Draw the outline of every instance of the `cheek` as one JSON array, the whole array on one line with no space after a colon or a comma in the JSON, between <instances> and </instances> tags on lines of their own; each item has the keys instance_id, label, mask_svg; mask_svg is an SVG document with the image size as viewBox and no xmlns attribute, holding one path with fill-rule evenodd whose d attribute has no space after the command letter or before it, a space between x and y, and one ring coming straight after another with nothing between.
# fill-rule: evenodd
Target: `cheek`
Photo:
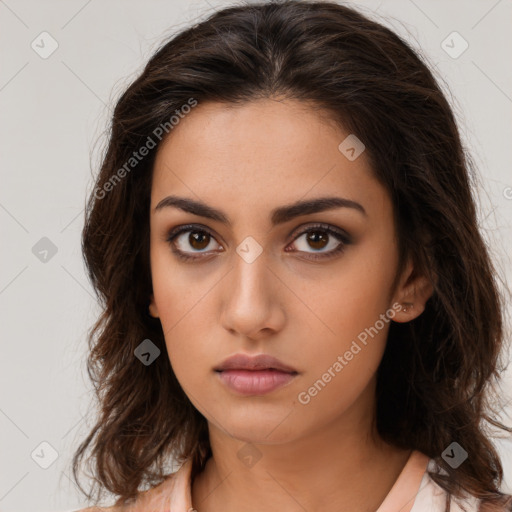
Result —
<instances>
[{"instance_id":1,"label":"cheek","mask_svg":"<svg viewBox=\"0 0 512 512\"><path fill-rule=\"evenodd\" d=\"M185 278L184 272L179 270L173 262L170 256L160 247L151 251L151 268L153 293L164 335L166 345L170 361L177 378L181 384L182 376L195 375L191 370L197 363L197 358L201 356L201 352L194 345L198 340L190 323L190 318L194 317L195 327L198 328L197 323L201 318L195 310L199 307L200 290L193 285L189 278Z\"/></svg>"},{"instance_id":2,"label":"cheek","mask_svg":"<svg viewBox=\"0 0 512 512\"><path fill-rule=\"evenodd\" d=\"M379 314L363 314L356 308L349 306L344 310L337 310L337 316L334 311L331 318L332 334L324 329L320 335L311 333L308 341L306 336L301 359L305 365L305 369L294 397L298 413L310 421L316 421L320 418L327 422L350 410L353 405L361 400L371 402L373 392L368 388L374 379L385 349L389 324L379 318Z\"/></svg>"},{"instance_id":3,"label":"cheek","mask_svg":"<svg viewBox=\"0 0 512 512\"><path fill-rule=\"evenodd\" d=\"M302 403L308 402L308 411L316 410L314 404L330 402L338 411L349 406L367 386L378 368L384 352L391 320L385 313L390 307L388 300L389 290L392 282L395 256L393 252L361 250L343 262L328 282L324 281L309 285L308 303L315 314L302 316L307 327L302 330L302 360L307 365L301 390L305 394Z\"/></svg>"},{"instance_id":4,"label":"cheek","mask_svg":"<svg viewBox=\"0 0 512 512\"><path fill-rule=\"evenodd\" d=\"M311 312L306 315L296 312L296 320L305 321L310 325L316 325L322 331L326 345L341 348L367 329L374 325L390 306L388 299L393 276L392 256L387 258L383 253L380 258L373 254L362 251L353 253L326 278L310 280L306 283L297 283L298 294Z\"/></svg>"},{"instance_id":5,"label":"cheek","mask_svg":"<svg viewBox=\"0 0 512 512\"><path fill-rule=\"evenodd\" d=\"M163 320L165 343L169 360L174 373L181 386L194 404L201 410L201 403L195 403L195 399L204 395L205 379L212 370L213 365L220 360L212 352L214 340L205 335L209 329L198 324L196 320L190 321L187 316L181 319L177 319L172 315ZM198 311L194 314L198 316L202 313ZM189 315L193 314L194 309Z\"/></svg>"},{"instance_id":6,"label":"cheek","mask_svg":"<svg viewBox=\"0 0 512 512\"><path fill-rule=\"evenodd\" d=\"M381 312L370 306L365 312L350 303L345 309L341 308L332 311L326 310L323 319L329 328L318 327L314 329L310 324L310 332L302 328L302 355L301 359L304 365L305 386L312 384L319 380L330 387L345 386L350 393L356 388L360 390L364 383L368 381L377 369L385 349L388 331L391 320L385 316L385 307Z\"/></svg>"},{"instance_id":7,"label":"cheek","mask_svg":"<svg viewBox=\"0 0 512 512\"><path fill-rule=\"evenodd\" d=\"M201 274L200 270L191 266L179 266L168 248L155 244L151 251L151 269L153 292L159 315L165 333L174 332L175 328L186 319L187 315L194 314L194 309L210 286Z\"/></svg>"}]
</instances>

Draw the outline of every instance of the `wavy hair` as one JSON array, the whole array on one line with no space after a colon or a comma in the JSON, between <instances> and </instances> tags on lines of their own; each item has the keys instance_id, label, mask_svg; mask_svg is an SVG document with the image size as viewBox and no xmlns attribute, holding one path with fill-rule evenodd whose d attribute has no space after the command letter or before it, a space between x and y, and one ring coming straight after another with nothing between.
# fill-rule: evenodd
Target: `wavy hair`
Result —
<instances>
[{"instance_id":1,"label":"wavy hair","mask_svg":"<svg viewBox=\"0 0 512 512\"><path fill-rule=\"evenodd\" d=\"M386 188L392 201L400 254L399 274L410 255L418 270L431 279L434 291L422 315L406 324L391 322L385 353L378 370L376 425L382 438L398 447L418 450L435 460L444 471L431 473L432 478L452 496L474 495L491 508L512 500L500 491L504 471L486 426L512 430L497 420L494 400L502 366L501 356L504 345L504 301L486 243L479 231L473 186L477 176L469 153L464 149L452 109L424 59L394 32L351 8L333 2L285 0L225 8L167 40L153 55L141 73L119 97L112 116L109 137L95 185L88 198L81 244L88 273L103 311L88 334L89 352L87 368L99 407L96 424L73 455L73 475L81 490L92 499L79 483L78 472L86 455L96 486L117 495L119 504L137 497L141 485L155 485L165 478L165 461L193 459L193 477L200 472L211 453L206 420L192 405L176 378L170 364L160 321L149 316L147 310L152 289L149 259L149 211L153 161L164 134L171 133L170 120L193 102L215 101L237 106L260 98L281 97L302 101L325 111L344 129L362 139L376 179ZM455 440L470 453L468 458L456 470L446 463L441 454ZM133 354L144 339L150 339L162 353L150 366L142 365ZM150 143L146 156L134 160L134 152Z\"/></svg>"}]
</instances>

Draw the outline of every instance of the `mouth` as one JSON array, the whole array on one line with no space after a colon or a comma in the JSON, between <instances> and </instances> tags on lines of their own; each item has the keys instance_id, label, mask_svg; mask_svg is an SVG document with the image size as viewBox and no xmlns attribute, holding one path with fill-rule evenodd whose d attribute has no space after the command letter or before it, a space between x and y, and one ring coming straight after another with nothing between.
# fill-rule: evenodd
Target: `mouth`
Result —
<instances>
[{"instance_id":1,"label":"mouth","mask_svg":"<svg viewBox=\"0 0 512 512\"><path fill-rule=\"evenodd\" d=\"M238 370L247 370L252 371L267 370L271 370L289 373L298 373L296 369L284 363L278 359L268 354L262 354L254 356L250 356L246 354L240 353L230 357L223 361L221 364L214 368L215 371Z\"/></svg>"},{"instance_id":2,"label":"mouth","mask_svg":"<svg viewBox=\"0 0 512 512\"><path fill-rule=\"evenodd\" d=\"M284 386L293 380L299 374L296 372L286 372L279 370L266 368L268 369L251 370L243 369L215 370L221 381L231 390L243 395L264 395Z\"/></svg>"},{"instance_id":3,"label":"mouth","mask_svg":"<svg viewBox=\"0 0 512 512\"><path fill-rule=\"evenodd\" d=\"M237 354L228 358L214 369L223 384L238 394L247 395L263 395L275 390L289 383L300 373L292 367L267 354L262 354L255 356L249 356L245 354Z\"/></svg>"}]
</instances>

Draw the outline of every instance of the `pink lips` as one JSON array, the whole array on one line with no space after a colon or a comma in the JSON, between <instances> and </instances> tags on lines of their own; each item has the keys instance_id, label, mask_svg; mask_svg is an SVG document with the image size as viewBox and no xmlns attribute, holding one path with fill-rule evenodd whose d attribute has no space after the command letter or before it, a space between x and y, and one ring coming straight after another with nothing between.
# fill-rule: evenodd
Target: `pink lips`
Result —
<instances>
[{"instance_id":1,"label":"pink lips","mask_svg":"<svg viewBox=\"0 0 512 512\"><path fill-rule=\"evenodd\" d=\"M295 378L298 373L295 369L283 363L277 359L266 354L261 354L257 356L248 356L244 354L237 354L227 359L221 364L214 369L223 383L227 385L232 390L244 395L260 395L268 393L286 384Z\"/></svg>"}]
</instances>

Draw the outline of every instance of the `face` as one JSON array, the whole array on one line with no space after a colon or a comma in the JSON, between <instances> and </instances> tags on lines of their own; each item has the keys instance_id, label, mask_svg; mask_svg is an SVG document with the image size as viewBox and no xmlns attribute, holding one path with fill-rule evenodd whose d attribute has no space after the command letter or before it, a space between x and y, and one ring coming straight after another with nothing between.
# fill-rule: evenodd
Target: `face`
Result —
<instances>
[{"instance_id":1,"label":"face","mask_svg":"<svg viewBox=\"0 0 512 512\"><path fill-rule=\"evenodd\" d=\"M171 365L185 393L210 424L240 440L274 444L306 436L334 421L368 413L373 404L375 375L384 351L390 320L405 321L403 312L397 312L396 301L403 299L406 285L391 289L398 262L398 250L389 195L372 175L365 153L351 160L338 147L348 135L305 104L293 101L260 100L236 107L211 102L200 104L178 124L157 151L152 185L150 224L150 256L153 288L150 313L161 320ZM247 372L218 372L213 369L234 354L273 356L296 372L291 374L260 372L261 377L247 380ZM337 199L332 203L314 203L321 198ZM189 200L204 206L194 209ZM282 384L264 389L269 382ZM183 201L165 200L170 195ZM422 306L415 302L416 314Z\"/></svg>"}]
</instances>

